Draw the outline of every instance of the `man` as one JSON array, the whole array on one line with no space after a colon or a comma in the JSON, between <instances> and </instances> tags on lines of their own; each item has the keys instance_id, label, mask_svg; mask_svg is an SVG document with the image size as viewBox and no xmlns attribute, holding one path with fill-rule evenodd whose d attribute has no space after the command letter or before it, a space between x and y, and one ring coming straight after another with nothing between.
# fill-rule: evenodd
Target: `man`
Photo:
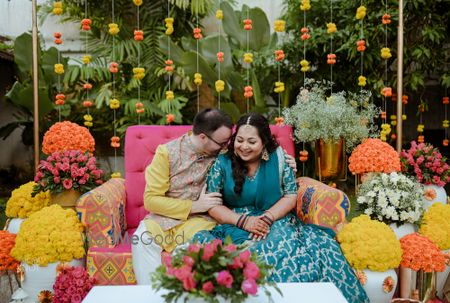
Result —
<instances>
[{"instance_id":1,"label":"man","mask_svg":"<svg viewBox=\"0 0 450 303\"><path fill-rule=\"evenodd\" d=\"M214 206L222 204L222 198L220 193L206 193L205 180L209 167L221 150L227 146L232 133L232 121L228 115L217 109L205 109L197 114L194 120L192 132L158 147L152 162L147 168L145 173L146 185L144 196L144 207L150 213L140 224L134 234L137 241L133 241L132 250L133 267L138 284L150 284L150 273L155 271L161 263L161 250L172 252L176 246L184 243L189 240L199 231L212 229L217 223L207 215L207 211Z\"/></svg>"}]
</instances>

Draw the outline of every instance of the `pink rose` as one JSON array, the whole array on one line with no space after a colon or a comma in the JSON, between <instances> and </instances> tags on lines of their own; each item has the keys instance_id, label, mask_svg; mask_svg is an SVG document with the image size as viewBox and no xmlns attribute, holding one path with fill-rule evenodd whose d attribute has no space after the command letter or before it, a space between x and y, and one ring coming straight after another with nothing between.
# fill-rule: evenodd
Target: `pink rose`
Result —
<instances>
[{"instance_id":1,"label":"pink rose","mask_svg":"<svg viewBox=\"0 0 450 303\"><path fill-rule=\"evenodd\" d=\"M183 288L188 291L195 288L196 286L196 282L194 278L192 273L190 273L183 281Z\"/></svg>"},{"instance_id":2,"label":"pink rose","mask_svg":"<svg viewBox=\"0 0 450 303\"><path fill-rule=\"evenodd\" d=\"M234 280L233 277L228 270L223 270L219 272L216 278L217 281L219 285L225 286L227 288L231 288Z\"/></svg>"},{"instance_id":3,"label":"pink rose","mask_svg":"<svg viewBox=\"0 0 450 303\"><path fill-rule=\"evenodd\" d=\"M209 282L204 283L202 287L202 289L205 293L210 294L214 291L214 285L211 281L207 281Z\"/></svg>"},{"instance_id":4,"label":"pink rose","mask_svg":"<svg viewBox=\"0 0 450 303\"><path fill-rule=\"evenodd\" d=\"M189 256L184 256L183 259L184 264L189 265L187 266L193 267L194 263L195 263L194 259Z\"/></svg>"},{"instance_id":5,"label":"pink rose","mask_svg":"<svg viewBox=\"0 0 450 303\"><path fill-rule=\"evenodd\" d=\"M70 169L70 165L67 163L63 163L61 166L61 170L64 171L68 171Z\"/></svg>"},{"instance_id":6,"label":"pink rose","mask_svg":"<svg viewBox=\"0 0 450 303\"><path fill-rule=\"evenodd\" d=\"M237 250L237 249L236 245L232 244L230 244L226 246L225 245L224 249L229 252L233 252Z\"/></svg>"},{"instance_id":7,"label":"pink rose","mask_svg":"<svg viewBox=\"0 0 450 303\"><path fill-rule=\"evenodd\" d=\"M170 254L166 252L162 253L162 258L161 256L162 262L162 264L167 267L173 266L172 265L172 258Z\"/></svg>"},{"instance_id":8,"label":"pink rose","mask_svg":"<svg viewBox=\"0 0 450 303\"><path fill-rule=\"evenodd\" d=\"M67 190L71 189L73 184L72 185L72 180L70 179L66 179L68 178L64 179L63 184L64 188L68 189Z\"/></svg>"},{"instance_id":9,"label":"pink rose","mask_svg":"<svg viewBox=\"0 0 450 303\"><path fill-rule=\"evenodd\" d=\"M53 180L55 184L59 184L60 182L60 177L54 177Z\"/></svg>"},{"instance_id":10,"label":"pink rose","mask_svg":"<svg viewBox=\"0 0 450 303\"><path fill-rule=\"evenodd\" d=\"M73 294L73 295L70 302L73 303L81 303L82 299L82 297L78 294Z\"/></svg>"},{"instance_id":11,"label":"pink rose","mask_svg":"<svg viewBox=\"0 0 450 303\"><path fill-rule=\"evenodd\" d=\"M99 179L100 180L96 180L95 182L98 186L99 185L103 184L103 181Z\"/></svg>"},{"instance_id":12,"label":"pink rose","mask_svg":"<svg viewBox=\"0 0 450 303\"><path fill-rule=\"evenodd\" d=\"M186 279L188 276L192 274L192 268L186 265L183 265L182 267L175 270L175 276L178 280L182 281Z\"/></svg>"},{"instance_id":13,"label":"pink rose","mask_svg":"<svg viewBox=\"0 0 450 303\"><path fill-rule=\"evenodd\" d=\"M252 295L256 295L258 288L255 280L251 279L247 279L242 282L241 288L244 293Z\"/></svg>"},{"instance_id":14,"label":"pink rose","mask_svg":"<svg viewBox=\"0 0 450 303\"><path fill-rule=\"evenodd\" d=\"M235 257L233 260L233 262L230 266L229 264L229 268L233 269L242 268L243 268L244 265L239 257Z\"/></svg>"},{"instance_id":15,"label":"pink rose","mask_svg":"<svg viewBox=\"0 0 450 303\"><path fill-rule=\"evenodd\" d=\"M253 262L250 261L246 263L243 273L245 278L257 280L260 276L260 271L257 265Z\"/></svg>"},{"instance_id":16,"label":"pink rose","mask_svg":"<svg viewBox=\"0 0 450 303\"><path fill-rule=\"evenodd\" d=\"M209 243L204 246L204 248L202 257L202 261L203 260L207 262L213 257L216 251L216 247L211 243Z\"/></svg>"},{"instance_id":17,"label":"pink rose","mask_svg":"<svg viewBox=\"0 0 450 303\"><path fill-rule=\"evenodd\" d=\"M81 185L82 185L86 184L86 180L85 179L81 179L77 182Z\"/></svg>"},{"instance_id":18,"label":"pink rose","mask_svg":"<svg viewBox=\"0 0 450 303\"><path fill-rule=\"evenodd\" d=\"M190 244L188 248L188 252L193 253L191 252L198 253L200 251L201 247L201 245L197 243L195 244Z\"/></svg>"},{"instance_id":19,"label":"pink rose","mask_svg":"<svg viewBox=\"0 0 450 303\"><path fill-rule=\"evenodd\" d=\"M250 259L251 255L250 251L248 250L244 250L246 251L241 252L239 256L241 261L244 263L245 263Z\"/></svg>"}]
</instances>

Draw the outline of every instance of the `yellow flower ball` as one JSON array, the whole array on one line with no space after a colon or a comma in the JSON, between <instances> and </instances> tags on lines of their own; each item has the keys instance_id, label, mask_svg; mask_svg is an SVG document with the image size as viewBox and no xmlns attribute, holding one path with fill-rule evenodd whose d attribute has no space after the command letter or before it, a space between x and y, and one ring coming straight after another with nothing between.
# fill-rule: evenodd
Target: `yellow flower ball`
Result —
<instances>
[{"instance_id":1,"label":"yellow flower ball","mask_svg":"<svg viewBox=\"0 0 450 303\"><path fill-rule=\"evenodd\" d=\"M225 82L222 80L217 80L215 83L215 87L217 92L219 93L223 91L225 88Z\"/></svg>"},{"instance_id":2,"label":"yellow flower ball","mask_svg":"<svg viewBox=\"0 0 450 303\"><path fill-rule=\"evenodd\" d=\"M137 6L141 6L143 2L143 0L133 0L133 3Z\"/></svg>"},{"instance_id":3,"label":"yellow flower ball","mask_svg":"<svg viewBox=\"0 0 450 303\"><path fill-rule=\"evenodd\" d=\"M275 86L274 91L275 93L279 93L284 92L285 88L285 86L283 82L275 82Z\"/></svg>"},{"instance_id":4,"label":"yellow flower ball","mask_svg":"<svg viewBox=\"0 0 450 303\"><path fill-rule=\"evenodd\" d=\"M195 85L200 86L202 83L202 75L199 73L195 73L194 76L194 81Z\"/></svg>"},{"instance_id":5,"label":"yellow flower ball","mask_svg":"<svg viewBox=\"0 0 450 303\"><path fill-rule=\"evenodd\" d=\"M345 225L343 229L337 234L337 239L341 246L343 252L346 258L352 267L359 270L366 269L383 272L389 269L398 267L401 261L402 253L400 242L390 227L384 223L375 220L371 220L369 216L362 215L353 219L350 223Z\"/></svg>"},{"instance_id":6,"label":"yellow flower ball","mask_svg":"<svg viewBox=\"0 0 450 303\"><path fill-rule=\"evenodd\" d=\"M82 60L83 64L87 64L86 65L90 63L92 58L90 55L86 55L82 57Z\"/></svg>"},{"instance_id":7,"label":"yellow flower ball","mask_svg":"<svg viewBox=\"0 0 450 303\"><path fill-rule=\"evenodd\" d=\"M83 236L83 226L79 221L75 212L71 209L65 210L58 205L53 205L44 208L30 215L28 219L23 222L16 238L16 245L11 251L11 255L16 259L28 263L29 265L36 264L41 266L45 266L49 263L60 261L67 262L75 258L82 258L85 254L83 246L84 241Z\"/></svg>"},{"instance_id":8,"label":"yellow flower ball","mask_svg":"<svg viewBox=\"0 0 450 303\"><path fill-rule=\"evenodd\" d=\"M174 98L174 92L170 90L166 91L166 99L170 101L172 101Z\"/></svg>"},{"instance_id":9,"label":"yellow flower ball","mask_svg":"<svg viewBox=\"0 0 450 303\"><path fill-rule=\"evenodd\" d=\"M275 20L274 23L274 30L277 32L284 32L285 30L285 21L283 20Z\"/></svg>"},{"instance_id":10,"label":"yellow flower ball","mask_svg":"<svg viewBox=\"0 0 450 303\"><path fill-rule=\"evenodd\" d=\"M114 23L110 23L109 25L108 23L109 29L109 34L113 35L117 35L120 31L119 26L118 28L118 24Z\"/></svg>"},{"instance_id":11,"label":"yellow flower ball","mask_svg":"<svg viewBox=\"0 0 450 303\"><path fill-rule=\"evenodd\" d=\"M301 3L300 8L302 11L306 11L311 9L310 0L302 0Z\"/></svg>"},{"instance_id":12,"label":"yellow flower ball","mask_svg":"<svg viewBox=\"0 0 450 303\"><path fill-rule=\"evenodd\" d=\"M367 82L367 81L366 77L365 77L361 75L361 76L358 77L358 85L362 87L366 86Z\"/></svg>"},{"instance_id":13,"label":"yellow flower ball","mask_svg":"<svg viewBox=\"0 0 450 303\"><path fill-rule=\"evenodd\" d=\"M62 15L63 11L63 6L61 1L58 1L53 3L53 8L52 13L55 15Z\"/></svg>"},{"instance_id":14,"label":"yellow flower ball","mask_svg":"<svg viewBox=\"0 0 450 303\"><path fill-rule=\"evenodd\" d=\"M431 207L427 209L423 217L419 232L425 236L426 236L436 244L438 245L441 250L445 250L450 249L450 205L446 204L438 203L434 203Z\"/></svg>"},{"instance_id":15,"label":"yellow flower ball","mask_svg":"<svg viewBox=\"0 0 450 303\"><path fill-rule=\"evenodd\" d=\"M223 18L223 11L221 10L217 10L215 15L218 20L222 20Z\"/></svg>"},{"instance_id":16,"label":"yellow flower ball","mask_svg":"<svg viewBox=\"0 0 450 303\"><path fill-rule=\"evenodd\" d=\"M245 53L244 56L244 62L248 63L252 63L253 61L253 54L251 53Z\"/></svg>"},{"instance_id":17,"label":"yellow flower ball","mask_svg":"<svg viewBox=\"0 0 450 303\"><path fill-rule=\"evenodd\" d=\"M39 193L34 197L31 196L35 182L32 181L22 185L11 193L11 196L6 205L6 216L13 218L26 218L32 214L47 206L51 204L51 196L49 191Z\"/></svg>"},{"instance_id":18,"label":"yellow flower ball","mask_svg":"<svg viewBox=\"0 0 450 303\"><path fill-rule=\"evenodd\" d=\"M385 47L381 49L381 57L384 59L388 59L392 57L392 55L389 48Z\"/></svg>"},{"instance_id":19,"label":"yellow flower ball","mask_svg":"<svg viewBox=\"0 0 450 303\"><path fill-rule=\"evenodd\" d=\"M364 18L366 16L367 8L365 6L361 6L359 7L358 8L356 14L356 19L360 20Z\"/></svg>"},{"instance_id":20,"label":"yellow flower ball","mask_svg":"<svg viewBox=\"0 0 450 303\"><path fill-rule=\"evenodd\" d=\"M112 109L116 109L120 108L120 101L117 99L111 99L109 105L110 108Z\"/></svg>"},{"instance_id":21,"label":"yellow flower ball","mask_svg":"<svg viewBox=\"0 0 450 303\"><path fill-rule=\"evenodd\" d=\"M63 74L64 72L64 65L59 63L58 63L54 65L54 69L55 73L59 74Z\"/></svg>"},{"instance_id":22,"label":"yellow flower ball","mask_svg":"<svg viewBox=\"0 0 450 303\"><path fill-rule=\"evenodd\" d=\"M332 22L328 23L327 24L327 33L335 33L337 30L336 24Z\"/></svg>"}]
</instances>

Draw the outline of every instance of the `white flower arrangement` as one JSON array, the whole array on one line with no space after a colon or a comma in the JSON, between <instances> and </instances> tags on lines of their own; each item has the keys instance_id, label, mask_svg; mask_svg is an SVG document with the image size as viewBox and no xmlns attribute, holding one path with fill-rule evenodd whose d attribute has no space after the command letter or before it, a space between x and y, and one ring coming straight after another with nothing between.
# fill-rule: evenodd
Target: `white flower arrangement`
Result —
<instances>
[{"instance_id":1,"label":"white flower arrangement","mask_svg":"<svg viewBox=\"0 0 450 303\"><path fill-rule=\"evenodd\" d=\"M336 142L342 138L346 140L345 141L347 152L351 152L354 146L358 144L364 139L370 136L379 136L376 132L377 127L374 123L374 118L378 116L379 110L370 100L371 92L363 90L357 93L348 93L344 91L335 93L331 93L331 82L326 80L320 81L316 81L312 79L306 79L304 84L297 98L296 104L289 108L284 109L283 114L285 118L285 123L294 127L296 140L300 142L311 142L320 139Z\"/></svg>"},{"instance_id":2,"label":"white flower arrangement","mask_svg":"<svg viewBox=\"0 0 450 303\"><path fill-rule=\"evenodd\" d=\"M363 183L361 184L358 192L357 201L359 208L372 218L384 222L388 224L393 223L414 223L420 220L423 210L423 186L412 178L397 172L388 174L382 173L372 173L367 175Z\"/></svg>"}]
</instances>

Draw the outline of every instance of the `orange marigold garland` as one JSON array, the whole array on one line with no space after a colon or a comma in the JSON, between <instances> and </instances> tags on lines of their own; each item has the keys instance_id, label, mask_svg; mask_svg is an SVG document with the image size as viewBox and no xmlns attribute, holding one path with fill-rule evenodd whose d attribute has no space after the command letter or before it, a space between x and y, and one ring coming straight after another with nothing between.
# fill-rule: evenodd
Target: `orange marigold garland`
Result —
<instances>
[{"instance_id":1,"label":"orange marigold garland","mask_svg":"<svg viewBox=\"0 0 450 303\"><path fill-rule=\"evenodd\" d=\"M354 174L362 174L370 172L380 172L389 173L401 171L400 159L397 153L392 146L378 139L369 138L355 148L352 153L349 159L349 170Z\"/></svg>"},{"instance_id":2,"label":"orange marigold garland","mask_svg":"<svg viewBox=\"0 0 450 303\"><path fill-rule=\"evenodd\" d=\"M87 128L71 122L69 121L64 121L62 122L58 122L51 126L44 136L42 146L42 150L44 154L48 155L56 151L75 150L80 150L83 152L88 151L93 154L95 147L95 141Z\"/></svg>"},{"instance_id":3,"label":"orange marigold garland","mask_svg":"<svg viewBox=\"0 0 450 303\"><path fill-rule=\"evenodd\" d=\"M12 234L7 231L0 231L0 272L2 271L6 271L10 270L15 271L20 264L20 262L12 257L10 253L10 252L15 245L16 234Z\"/></svg>"},{"instance_id":4,"label":"orange marigold garland","mask_svg":"<svg viewBox=\"0 0 450 303\"><path fill-rule=\"evenodd\" d=\"M431 271L441 272L445 270L446 265L446 261L444 256L436 244L426 237L417 233L413 233L405 236L400 239L401 247L403 251L401 266L412 269L416 271L422 270L425 272L433 272Z\"/></svg>"}]
</instances>

